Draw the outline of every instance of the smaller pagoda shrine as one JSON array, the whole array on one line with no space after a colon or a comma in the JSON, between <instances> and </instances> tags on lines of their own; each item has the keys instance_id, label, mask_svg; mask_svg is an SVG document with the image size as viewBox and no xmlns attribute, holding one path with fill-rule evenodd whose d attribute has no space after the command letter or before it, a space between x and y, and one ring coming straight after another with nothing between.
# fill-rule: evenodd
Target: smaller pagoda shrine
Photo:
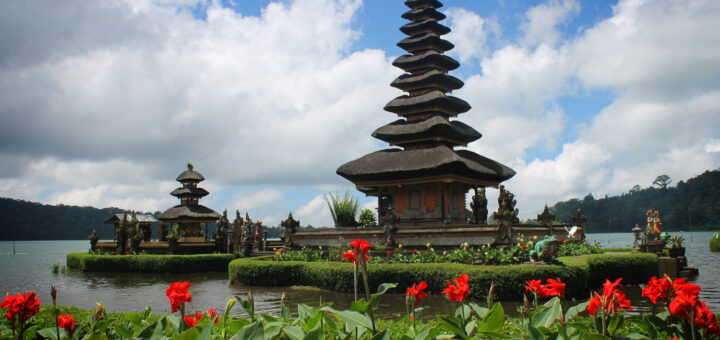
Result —
<instances>
[{"instance_id":1,"label":"smaller pagoda shrine","mask_svg":"<svg viewBox=\"0 0 720 340\"><path fill-rule=\"evenodd\" d=\"M201 223L214 223L223 216L211 209L199 204L200 198L206 196L210 193L203 188L198 187L198 183L205 179L202 174L194 170L192 164L188 163L187 170L182 173L175 179L183 185L170 193L180 199L180 204L169 209L159 215L158 218L162 222L170 224L177 224L178 228L178 232L188 235L200 235L202 231Z\"/></svg>"}]
</instances>

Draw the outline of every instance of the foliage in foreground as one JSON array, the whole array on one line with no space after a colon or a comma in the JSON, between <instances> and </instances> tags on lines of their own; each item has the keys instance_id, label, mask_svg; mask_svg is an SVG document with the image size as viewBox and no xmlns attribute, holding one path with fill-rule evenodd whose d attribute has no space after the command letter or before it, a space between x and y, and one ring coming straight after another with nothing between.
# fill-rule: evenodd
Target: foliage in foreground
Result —
<instances>
[{"instance_id":1,"label":"foliage in foreground","mask_svg":"<svg viewBox=\"0 0 720 340\"><path fill-rule=\"evenodd\" d=\"M357 225L356 219L359 209L359 200L355 197L352 196L346 191L342 197L337 193L330 193L325 198L327 204L332 216L336 228L337 227L356 227Z\"/></svg>"},{"instance_id":2,"label":"foliage in foreground","mask_svg":"<svg viewBox=\"0 0 720 340\"><path fill-rule=\"evenodd\" d=\"M27 319L23 334L13 334L18 325L15 314L9 321L4 318L0 322L0 338L51 339L95 339L365 339L518 339L666 339L676 337L687 339L717 339L718 331L715 315L701 309L704 305L695 292L699 287L678 280L672 281L666 278L651 280L642 294L655 302L658 309L667 306L666 311L649 315L625 315L624 310L632 309L623 292L619 280L613 282L607 281L601 292L596 292L589 301L568 308L563 296L564 283L548 280L548 284L542 285L540 281L527 283L526 289L533 301L520 308L520 317L508 317L499 303L493 303L491 294L485 306L465 301L468 286L462 277L455 279L455 285L449 282L445 294L459 305L454 315L437 315L435 320L424 322L415 320L414 316L422 311L422 307L416 307L422 288L414 285L407 290L408 306L414 311L401 319L382 321L374 319L373 312L378 308L381 295L394 288L396 284L384 284L368 299L358 299L349 310L337 310L328 304L318 307L301 304L293 312L281 299L281 311L275 315L256 313L251 293L246 299L236 296L228 301L223 314L208 311L185 315L184 302L192 300L186 283L176 283L166 292L173 306L181 315L153 314L149 307L142 312L128 313L106 313L101 303L96 310L90 311L69 307L42 307ZM236 303L248 314L243 318L231 317L231 311ZM73 321L56 328L56 319Z\"/></svg>"},{"instance_id":3,"label":"foliage in foreground","mask_svg":"<svg viewBox=\"0 0 720 340\"><path fill-rule=\"evenodd\" d=\"M720 235L716 232L711 239L710 242L709 247L710 245L710 250L714 252L720 252Z\"/></svg>"}]
</instances>

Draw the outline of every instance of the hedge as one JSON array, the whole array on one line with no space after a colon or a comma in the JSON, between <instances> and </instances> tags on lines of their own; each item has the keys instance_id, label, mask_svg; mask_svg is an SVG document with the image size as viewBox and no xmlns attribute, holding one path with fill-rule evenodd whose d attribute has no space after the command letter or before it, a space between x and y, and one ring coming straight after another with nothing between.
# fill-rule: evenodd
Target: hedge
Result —
<instances>
[{"instance_id":1,"label":"hedge","mask_svg":"<svg viewBox=\"0 0 720 340\"><path fill-rule=\"evenodd\" d=\"M68 253L66 259L67 268L98 272L127 272L150 273L194 273L198 272L227 271L229 262L238 257L234 254L214 254L192 255L98 255L83 253Z\"/></svg>"},{"instance_id":2,"label":"hedge","mask_svg":"<svg viewBox=\"0 0 720 340\"><path fill-rule=\"evenodd\" d=\"M709 243L710 250L713 252L720 252L720 237L717 237L717 232L711 239Z\"/></svg>"},{"instance_id":3,"label":"hedge","mask_svg":"<svg viewBox=\"0 0 720 340\"><path fill-rule=\"evenodd\" d=\"M464 273L468 273L472 297L480 299L487 295L491 282L495 285L495 298L502 300L517 300L521 298L526 281L533 279L559 278L566 283L566 295L573 297L586 297L589 289L601 285L605 277L613 278L617 275L625 275L623 283L633 283L645 282L658 271L657 258L654 254L596 254L582 256L559 258L562 264L546 265L525 264L502 266L484 266L447 263L407 264L369 264L368 269L371 289L384 282L398 283L399 287L408 287L423 280L428 283L428 291L438 294L447 286L446 282ZM233 283L262 286L281 286L304 285L342 292L351 292L353 288L353 266L349 263L325 262L271 261L270 257L233 260L229 266L229 278Z\"/></svg>"}]
</instances>

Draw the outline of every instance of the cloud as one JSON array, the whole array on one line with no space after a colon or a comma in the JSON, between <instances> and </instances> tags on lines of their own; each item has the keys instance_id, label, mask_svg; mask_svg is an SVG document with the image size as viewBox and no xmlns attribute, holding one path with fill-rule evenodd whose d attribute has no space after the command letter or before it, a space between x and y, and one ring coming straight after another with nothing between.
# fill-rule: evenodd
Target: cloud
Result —
<instances>
[{"instance_id":1,"label":"cloud","mask_svg":"<svg viewBox=\"0 0 720 340\"><path fill-rule=\"evenodd\" d=\"M525 34L521 42L527 45L534 45L542 43L553 45L561 39L561 32L555 27L580 13L580 4L574 0L552 0L530 8L526 13L526 18L521 27Z\"/></svg>"},{"instance_id":2,"label":"cloud","mask_svg":"<svg viewBox=\"0 0 720 340\"><path fill-rule=\"evenodd\" d=\"M302 206L294 213L294 217L300 221L302 225L312 225L317 227L324 226L333 226L332 224L328 224L328 221L332 222L331 216L324 195L318 195L306 204Z\"/></svg>"},{"instance_id":3,"label":"cloud","mask_svg":"<svg viewBox=\"0 0 720 340\"><path fill-rule=\"evenodd\" d=\"M278 189L270 188L272 189L265 189L254 191L245 191L235 194L227 205L241 211L251 211L257 208L269 205L279 205L285 198L284 194Z\"/></svg>"},{"instance_id":4,"label":"cloud","mask_svg":"<svg viewBox=\"0 0 720 340\"><path fill-rule=\"evenodd\" d=\"M455 48L448 53L452 56L457 56L462 63L470 63L474 59L486 55L490 49L487 45L488 36L493 36L498 37L501 33L501 29L498 23L494 20L483 18L477 14L466 9L458 7L450 7L443 13L447 15L449 25L452 30L445 38L454 44Z\"/></svg>"}]
</instances>

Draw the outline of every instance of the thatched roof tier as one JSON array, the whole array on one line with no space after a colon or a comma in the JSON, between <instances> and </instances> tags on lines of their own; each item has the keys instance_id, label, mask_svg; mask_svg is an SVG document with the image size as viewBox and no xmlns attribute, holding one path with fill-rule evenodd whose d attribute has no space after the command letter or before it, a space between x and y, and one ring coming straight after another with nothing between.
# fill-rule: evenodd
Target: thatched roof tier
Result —
<instances>
[{"instance_id":1,"label":"thatched roof tier","mask_svg":"<svg viewBox=\"0 0 720 340\"><path fill-rule=\"evenodd\" d=\"M395 98L385 105L384 110L395 113L401 116L408 116L416 114L433 113L453 117L470 110L470 105L465 101L459 98L447 95L441 91L435 90L421 95L413 96L404 95Z\"/></svg>"},{"instance_id":2,"label":"thatched roof tier","mask_svg":"<svg viewBox=\"0 0 720 340\"><path fill-rule=\"evenodd\" d=\"M159 221L152 215L136 214L136 219L141 223L153 223ZM115 214L111 217L102 223L104 224L114 224L122 221L124 214ZM132 221L132 214L126 214L126 221Z\"/></svg>"},{"instance_id":3,"label":"thatched roof tier","mask_svg":"<svg viewBox=\"0 0 720 340\"><path fill-rule=\"evenodd\" d=\"M381 185L385 183L391 184L414 183L422 182L426 179L430 182L449 180L465 182L471 185L494 186L514 176L516 172L506 166L468 150L453 150L446 146L438 146L433 148L407 150L393 149L388 149L375 152L344 164L337 169L337 173L359 186L366 186Z\"/></svg>"},{"instance_id":4,"label":"thatched roof tier","mask_svg":"<svg viewBox=\"0 0 720 340\"><path fill-rule=\"evenodd\" d=\"M434 116L423 121L411 122L401 119L381 127L374 131L372 135L373 137L398 146L417 144L430 141L437 141L446 142L453 145L466 145L482 137L480 133L473 128L459 121L449 121L439 116Z\"/></svg>"},{"instance_id":5,"label":"thatched roof tier","mask_svg":"<svg viewBox=\"0 0 720 340\"><path fill-rule=\"evenodd\" d=\"M191 198L196 197L198 198L206 196L210 193L203 188L198 187L192 188L194 187L182 187L178 188L171 192L171 195L175 196L179 198Z\"/></svg>"},{"instance_id":6,"label":"thatched roof tier","mask_svg":"<svg viewBox=\"0 0 720 340\"><path fill-rule=\"evenodd\" d=\"M416 54L432 50L430 51L445 52L450 50L455 47L451 42L443 39L438 35L433 33L427 33L420 35L406 38L397 43L397 46L411 53Z\"/></svg>"},{"instance_id":7,"label":"thatched roof tier","mask_svg":"<svg viewBox=\"0 0 720 340\"><path fill-rule=\"evenodd\" d=\"M424 7L422 8L414 9L402 14L402 18L410 20L434 19L438 21L443 20L447 17L443 13L439 12L431 7Z\"/></svg>"},{"instance_id":8,"label":"thatched roof tier","mask_svg":"<svg viewBox=\"0 0 720 340\"><path fill-rule=\"evenodd\" d=\"M416 55L403 55L395 59L392 64L397 67L402 69L407 72L412 73L417 73L421 71L436 69L445 72L453 70L459 67L459 63L452 58L436 51L429 51Z\"/></svg>"},{"instance_id":9,"label":"thatched roof tier","mask_svg":"<svg viewBox=\"0 0 720 340\"><path fill-rule=\"evenodd\" d=\"M222 215L207 207L200 205L178 205L167 210L158 216L158 220L165 222L189 221L202 222L208 222L212 223L218 220Z\"/></svg>"},{"instance_id":10,"label":"thatched roof tier","mask_svg":"<svg viewBox=\"0 0 720 340\"><path fill-rule=\"evenodd\" d=\"M431 71L418 75L408 74L404 74L395 79L390 85L394 87L407 92L419 91L428 89L431 90L439 90L443 92L446 92L462 88L464 84L462 81L455 77L438 70L431 70Z\"/></svg>"},{"instance_id":11,"label":"thatched roof tier","mask_svg":"<svg viewBox=\"0 0 720 340\"><path fill-rule=\"evenodd\" d=\"M181 173L176 179L177 181L182 182L200 182L206 179L203 176L203 175L198 172L193 170L191 166L189 169Z\"/></svg>"},{"instance_id":12,"label":"thatched roof tier","mask_svg":"<svg viewBox=\"0 0 720 340\"><path fill-rule=\"evenodd\" d=\"M424 19L426 20L412 22L405 25L400 28L400 31L410 36L413 36L426 33L433 33L439 36L446 34L450 32L450 28L444 25L440 24L434 19Z\"/></svg>"},{"instance_id":13,"label":"thatched roof tier","mask_svg":"<svg viewBox=\"0 0 720 340\"><path fill-rule=\"evenodd\" d=\"M407 0L406 2L405 0L405 5L413 9L424 8L422 7L438 8L443 6L439 1L435 0Z\"/></svg>"}]
</instances>

